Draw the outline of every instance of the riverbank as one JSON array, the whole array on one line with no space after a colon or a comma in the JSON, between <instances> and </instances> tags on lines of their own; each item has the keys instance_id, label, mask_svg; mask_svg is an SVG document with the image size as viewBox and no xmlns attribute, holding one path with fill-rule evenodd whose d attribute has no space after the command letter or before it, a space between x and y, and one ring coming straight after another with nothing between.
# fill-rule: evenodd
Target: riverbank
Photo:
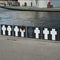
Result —
<instances>
[{"instance_id":1,"label":"riverbank","mask_svg":"<svg viewBox=\"0 0 60 60\"><path fill-rule=\"evenodd\" d=\"M31 7L25 7L13 6L0 6L0 8L9 9L9 10L22 11L31 11L44 12L60 12L60 8L43 8Z\"/></svg>"}]
</instances>

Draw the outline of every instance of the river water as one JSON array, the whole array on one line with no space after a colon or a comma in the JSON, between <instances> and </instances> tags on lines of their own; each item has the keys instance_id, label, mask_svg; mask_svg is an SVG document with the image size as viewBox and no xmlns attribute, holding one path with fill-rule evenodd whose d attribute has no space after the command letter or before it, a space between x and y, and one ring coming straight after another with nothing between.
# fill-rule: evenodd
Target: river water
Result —
<instances>
[{"instance_id":1,"label":"river water","mask_svg":"<svg viewBox=\"0 0 60 60\"><path fill-rule=\"evenodd\" d=\"M0 8L0 24L14 25L20 25L29 26L33 26L46 27L57 27L55 28L60 27L60 12L37 12L23 11L14 11Z\"/></svg>"}]
</instances>

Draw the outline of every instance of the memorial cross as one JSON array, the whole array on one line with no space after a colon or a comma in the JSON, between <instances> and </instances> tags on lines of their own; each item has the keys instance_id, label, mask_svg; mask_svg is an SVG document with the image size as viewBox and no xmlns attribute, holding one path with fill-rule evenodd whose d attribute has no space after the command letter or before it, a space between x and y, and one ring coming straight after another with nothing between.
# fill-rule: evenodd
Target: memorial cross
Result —
<instances>
[{"instance_id":1,"label":"memorial cross","mask_svg":"<svg viewBox=\"0 0 60 60\"><path fill-rule=\"evenodd\" d=\"M15 36L18 36L18 32L19 30L17 26L15 26L14 30L15 32Z\"/></svg>"},{"instance_id":2,"label":"memorial cross","mask_svg":"<svg viewBox=\"0 0 60 60\"><path fill-rule=\"evenodd\" d=\"M25 29L22 30L20 27L21 37L25 37L24 36Z\"/></svg>"},{"instance_id":3,"label":"memorial cross","mask_svg":"<svg viewBox=\"0 0 60 60\"><path fill-rule=\"evenodd\" d=\"M48 39L48 36L49 32L47 28L46 27L43 31L44 37L44 39Z\"/></svg>"},{"instance_id":4,"label":"memorial cross","mask_svg":"<svg viewBox=\"0 0 60 60\"><path fill-rule=\"evenodd\" d=\"M5 35L6 28L4 24L2 27L3 35Z\"/></svg>"},{"instance_id":5,"label":"memorial cross","mask_svg":"<svg viewBox=\"0 0 60 60\"><path fill-rule=\"evenodd\" d=\"M55 38L57 34L57 30L56 32L55 29L52 29L52 31L50 31L50 33L52 36L52 40L56 40L56 38Z\"/></svg>"},{"instance_id":6,"label":"memorial cross","mask_svg":"<svg viewBox=\"0 0 60 60\"><path fill-rule=\"evenodd\" d=\"M39 38L40 31L39 28L35 28L34 33L35 33L35 37L38 38Z\"/></svg>"},{"instance_id":7,"label":"memorial cross","mask_svg":"<svg viewBox=\"0 0 60 60\"><path fill-rule=\"evenodd\" d=\"M10 26L7 27L8 34L10 37L11 33L11 29L12 30Z\"/></svg>"}]
</instances>

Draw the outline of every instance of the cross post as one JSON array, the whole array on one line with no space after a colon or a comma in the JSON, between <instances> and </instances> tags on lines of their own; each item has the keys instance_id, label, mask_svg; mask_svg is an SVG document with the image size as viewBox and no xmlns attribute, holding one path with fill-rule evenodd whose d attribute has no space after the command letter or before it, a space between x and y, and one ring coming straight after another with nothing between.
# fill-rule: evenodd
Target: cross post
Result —
<instances>
[{"instance_id":1,"label":"cross post","mask_svg":"<svg viewBox=\"0 0 60 60\"><path fill-rule=\"evenodd\" d=\"M15 32L15 36L18 36L18 32L19 30L17 26L15 26L14 30Z\"/></svg>"},{"instance_id":2,"label":"cross post","mask_svg":"<svg viewBox=\"0 0 60 60\"><path fill-rule=\"evenodd\" d=\"M35 37L38 38L39 38L40 31L39 28L35 28L34 33L35 33Z\"/></svg>"},{"instance_id":3,"label":"cross post","mask_svg":"<svg viewBox=\"0 0 60 60\"><path fill-rule=\"evenodd\" d=\"M10 37L11 33L11 29L12 30L10 26L7 27L8 34Z\"/></svg>"},{"instance_id":4,"label":"cross post","mask_svg":"<svg viewBox=\"0 0 60 60\"><path fill-rule=\"evenodd\" d=\"M56 40L57 31L54 29L53 28L51 32L50 30L50 34L52 35L52 40Z\"/></svg>"},{"instance_id":5,"label":"cross post","mask_svg":"<svg viewBox=\"0 0 60 60\"><path fill-rule=\"evenodd\" d=\"M44 39L48 39L48 36L49 32L47 28L46 27L43 31L44 37Z\"/></svg>"},{"instance_id":6,"label":"cross post","mask_svg":"<svg viewBox=\"0 0 60 60\"><path fill-rule=\"evenodd\" d=\"M6 28L4 24L2 27L3 35L5 35Z\"/></svg>"},{"instance_id":7,"label":"cross post","mask_svg":"<svg viewBox=\"0 0 60 60\"><path fill-rule=\"evenodd\" d=\"M22 30L20 27L21 37L25 37L24 36L25 29Z\"/></svg>"}]
</instances>

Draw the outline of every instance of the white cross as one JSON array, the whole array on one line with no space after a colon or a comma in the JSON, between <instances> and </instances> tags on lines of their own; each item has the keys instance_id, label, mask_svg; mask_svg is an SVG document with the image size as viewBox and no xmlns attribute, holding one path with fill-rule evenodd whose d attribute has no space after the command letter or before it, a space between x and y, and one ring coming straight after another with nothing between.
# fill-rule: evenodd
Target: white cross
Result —
<instances>
[{"instance_id":1,"label":"white cross","mask_svg":"<svg viewBox=\"0 0 60 60\"><path fill-rule=\"evenodd\" d=\"M47 28L46 27L43 31L44 37L44 39L48 39L48 36L49 32Z\"/></svg>"},{"instance_id":2,"label":"white cross","mask_svg":"<svg viewBox=\"0 0 60 60\"><path fill-rule=\"evenodd\" d=\"M17 26L15 26L14 30L15 32L15 36L18 36L18 32L19 30Z\"/></svg>"},{"instance_id":3,"label":"white cross","mask_svg":"<svg viewBox=\"0 0 60 60\"><path fill-rule=\"evenodd\" d=\"M55 38L57 34L57 30L56 32L55 29L52 29L52 31L50 31L50 33L52 36L52 40L56 40L56 38Z\"/></svg>"},{"instance_id":4,"label":"white cross","mask_svg":"<svg viewBox=\"0 0 60 60\"><path fill-rule=\"evenodd\" d=\"M21 37L24 37L25 28L23 31L20 27Z\"/></svg>"},{"instance_id":5,"label":"white cross","mask_svg":"<svg viewBox=\"0 0 60 60\"><path fill-rule=\"evenodd\" d=\"M6 28L4 24L2 27L3 35L5 35Z\"/></svg>"},{"instance_id":6,"label":"white cross","mask_svg":"<svg viewBox=\"0 0 60 60\"><path fill-rule=\"evenodd\" d=\"M10 37L11 33L11 29L12 30L10 26L7 27L8 34Z\"/></svg>"},{"instance_id":7,"label":"white cross","mask_svg":"<svg viewBox=\"0 0 60 60\"><path fill-rule=\"evenodd\" d=\"M39 38L40 31L39 28L35 28L34 33L35 33L35 37L38 38Z\"/></svg>"}]
</instances>

